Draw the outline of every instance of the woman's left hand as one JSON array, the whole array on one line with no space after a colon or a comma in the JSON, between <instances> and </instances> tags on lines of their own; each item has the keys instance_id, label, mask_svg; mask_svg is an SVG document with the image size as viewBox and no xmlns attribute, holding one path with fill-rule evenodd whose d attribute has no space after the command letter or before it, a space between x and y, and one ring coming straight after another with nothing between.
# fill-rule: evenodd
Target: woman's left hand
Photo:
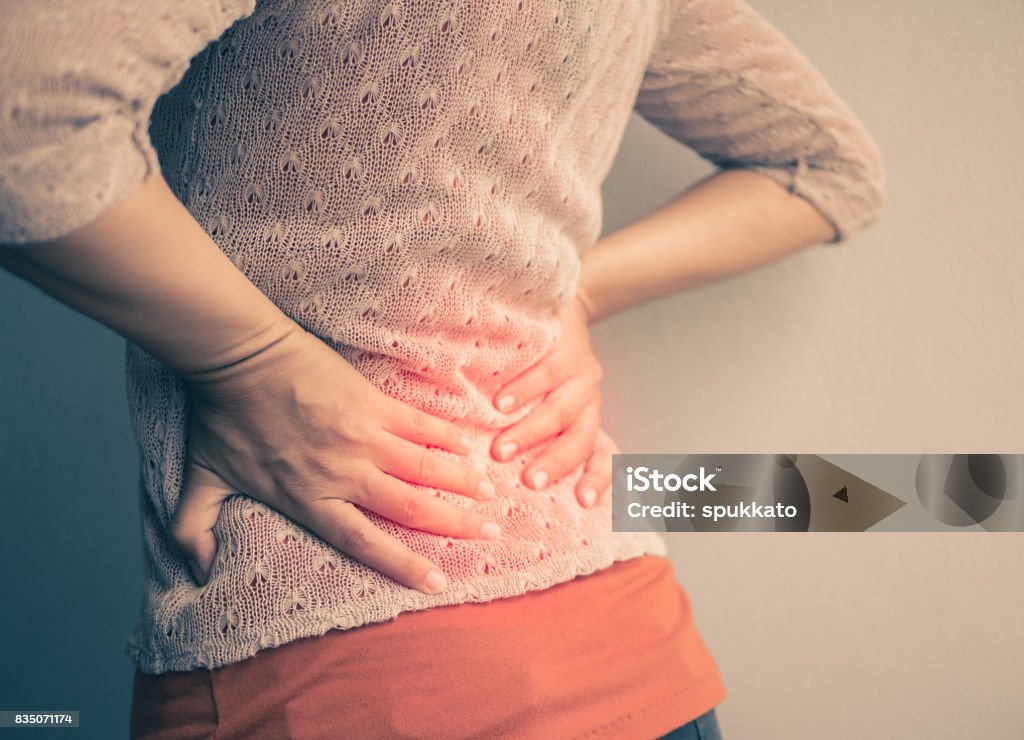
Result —
<instances>
[{"instance_id":1,"label":"woman's left hand","mask_svg":"<svg viewBox=\"0 0 1024 740\"><path fill-rule=\"evenodd\" d=\"M539 491L583 463L588 464L576 487L577 500L585 507L593 506L611 482L610 462L595 459L608 453L604 446L599 443L600 383L604 373L591 348L588 327L588 313L584 303L578 295L559 309L561 332L558 344L540 360L496 392L494 403L500 411L509 412L545 393L545 398L527 416L505 429L495 438L491 451L496 460L507 460L517 453L553 436L558 438L522 472L524 483Z\"/></svg>"}]
</instances>

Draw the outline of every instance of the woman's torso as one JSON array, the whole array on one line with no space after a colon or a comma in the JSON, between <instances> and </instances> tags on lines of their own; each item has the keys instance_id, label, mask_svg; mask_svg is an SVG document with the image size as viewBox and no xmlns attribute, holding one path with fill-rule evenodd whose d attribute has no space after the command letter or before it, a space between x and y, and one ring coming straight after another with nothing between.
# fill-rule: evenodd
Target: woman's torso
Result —
<instances>
[{"instance_id":1,"label":"woman's torso","mask_svg":"<svg viewBox=\"0 0 1024 740\"><path fill-rule=\"evenodd\" d=\"M601 217L600 185L618 148L657 28L658 2L528 0L497 3L355 2L264 2L196 58L181 84L158 102L150 131L168 183L223 251L288 314L337 350L383 392L461 424L476 444L467 461L488 475L499 493L493 502L477 502L442 491L431 491L459 505L476 507L498 518L504 533L499 541L454 540L409 529L368 513L376 523L442 567L452 585L434 597L405 588L353 560L251 497L227 498L214 531L220 547L208 584L198 589L166 532L178 498L186 450L187 392L181 380L132 344L126 356L130 409L143 456L141 489L146 575L141 615L125 651L148 673L225 665L295 639L387 620L402 612L506 597L545 588L642 554L664 554L664 544L654 533L612 533L609 495L594 509L581 509L572 492L583 466L539 493L524 487L520 473L551 440L502 463L491 459L488 448L496 432L530 412L534 402L506 415L490 403L497 389L548 351L559 338L555 309L573 296L581 252L597 240Z\"/></svg>"}]
</instances>

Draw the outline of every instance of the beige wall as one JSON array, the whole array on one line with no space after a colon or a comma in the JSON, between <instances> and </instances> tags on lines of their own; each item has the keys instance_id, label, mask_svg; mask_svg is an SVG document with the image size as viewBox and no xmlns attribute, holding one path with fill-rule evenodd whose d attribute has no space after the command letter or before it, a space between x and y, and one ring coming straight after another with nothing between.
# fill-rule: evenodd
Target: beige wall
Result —
<instances>
[{"instance_id":1,"label":"beige wall","mask_svg":"<svg viewBox=\"0 0 1024 740\"><path fill-rule=\"evenodd\" d=\"M1024 452L1024 204L1022 198L1024 107L1024 4L1017 0L979 2L750 0L814 62L866 124L886 158L890 203L879 225L839 246L814 248L783 263L710 287L656 301L595 325L594 341L606 371L604 413L606 426L626 452ZM1024 534L675 534L667 535L680 579L693 598L697 623L719 661L730 695L719 711L727 740L895 738L1024 738ZM711 167L635 116L606 188L605 230L613 230L664 202Z\"/></svg>"}]
</instances>

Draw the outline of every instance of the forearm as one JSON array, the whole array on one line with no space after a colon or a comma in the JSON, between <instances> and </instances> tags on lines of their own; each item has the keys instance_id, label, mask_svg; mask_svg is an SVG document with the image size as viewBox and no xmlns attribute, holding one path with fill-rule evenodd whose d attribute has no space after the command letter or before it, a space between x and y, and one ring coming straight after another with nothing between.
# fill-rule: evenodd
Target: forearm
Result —
<instances>
[{"instance_id":1,"label":"forearm","mask_svg":"<svg viewBox=\"0 0 1024 740\"><path fill-rule=\"evenodd\" d=\"M31 245L0 248L0 265L66 304L117 331L184 376L199 378L256 354L299 327L237 269L176 198L159 175L146 180L135 191L96 220L60 239Z\"/></svg>"},{"instance_id":2,"label":"forearm","mask_svg":"<svg viewBox=\"0 0 1024 740\"><path fill-rule=\"evenodd\" d=\"M760 174L739 169L726 169L701 180L678 197L643 218L601 239L581 257L582 269L576 293L588 311L590 323L630 307L687 288L723 278L776 260L801 249L833 238L836 230L811 203Z\"/></svg>"}]
</instances>

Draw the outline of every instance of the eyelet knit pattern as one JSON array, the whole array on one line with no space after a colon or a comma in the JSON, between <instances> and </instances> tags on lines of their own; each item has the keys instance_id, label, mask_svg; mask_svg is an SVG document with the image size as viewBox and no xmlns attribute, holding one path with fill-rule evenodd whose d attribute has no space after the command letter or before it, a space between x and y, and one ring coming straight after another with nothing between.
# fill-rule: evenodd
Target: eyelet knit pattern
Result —
<instances>
[{"instance_id":1,"label":"eyelet knit pattern","mask_svg":"<svg viewBox=\"0 0 1024 740\"><path fill-rule=\"evenodd\" d=\"M782 35L739 0L570 0L303 2L181 2L159 12L98 0L86 12L73 2L21 9L0 37L4 68L14 70L0 92L0 241L25 244L67 233L112 206L155 168L234 264L285 312L331 346L381 391L463 426L476 446L466 458L434 450L485 472L498 491L497 499L483 503L421 485L422 492L495 516L504 530L499 541L459 540L412 530L366 511L375 523L443 568L450 588L433 597L408 589L343 554L311 532L243 493L226 499L215 532L220 548L208 584L198 588L167 532L180 495L187 445L188 391L182 380L136 345L126 346L130 414L141 454L140 502L144 540L145 592L126 653L147 673L226 665L287 641L387 620L405 611L507 597L554 585L642 554L666 554L656 533L612 533L610 495L592 510L579 507L573 489L581 468L539 493L521 484L522 469L550 444L550 440L505 462L492 461L488 449L497 432L533 410L536 401L509 415L492 407L494 393L558 342L557 308L573 297L582 253L601 236L601 184L610 169L632 109L717 164L757 170L814 203L845 238L873 222L884 201L879 154L857 119Z\"/></svg>"}]
</instances>

